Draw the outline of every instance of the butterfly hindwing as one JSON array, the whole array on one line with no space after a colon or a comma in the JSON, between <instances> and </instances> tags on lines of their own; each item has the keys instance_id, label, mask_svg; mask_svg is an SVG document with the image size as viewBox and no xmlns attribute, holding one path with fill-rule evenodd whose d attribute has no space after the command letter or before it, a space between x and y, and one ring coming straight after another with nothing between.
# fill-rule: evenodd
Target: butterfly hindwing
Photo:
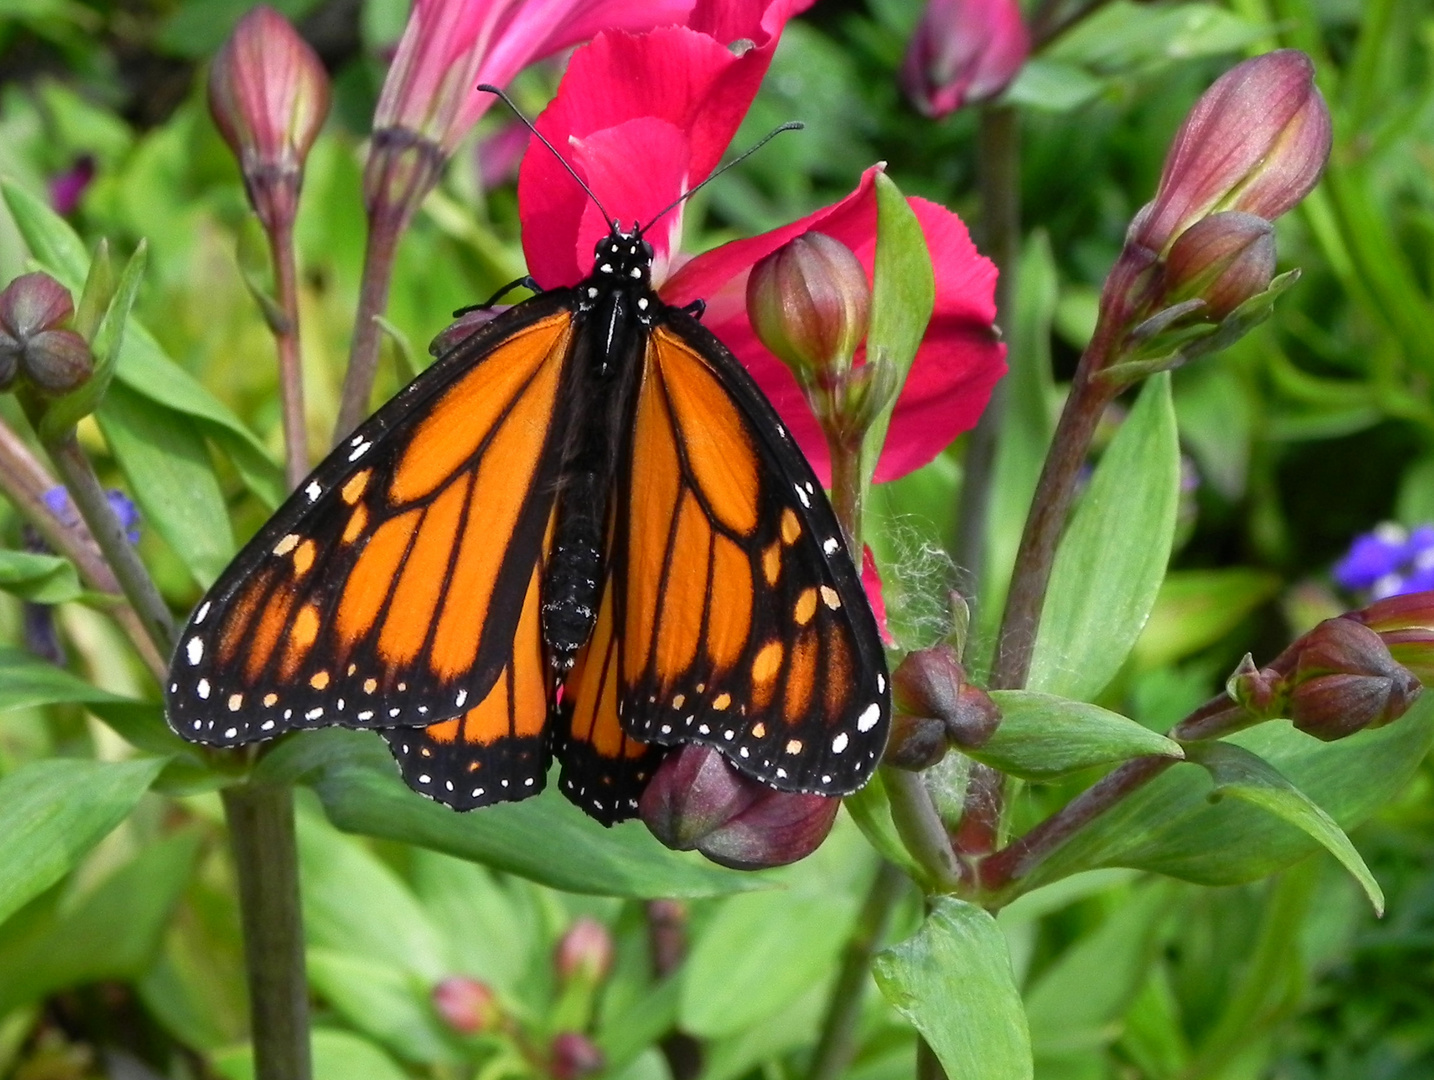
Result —
<instances>
[{"instance_id":1,"label":"butterfly hindwing","mask_svg":"<svg viewBox=\"0 0 1434 1080\"><path fill-rule=\"evenodd\" d=\"M885 744L890 710L885 661L874 621L833 512L814 475L764 397L725 347L690 316L670 308L649 337L626 471L620 484L612 573L619 586L611 606L620 631L621 719L626 730L641 740L663 744L698 742L715 746L741 770L779 789L837 794L852 792L868 778Z\"/></svg>"},{"instance_id":2,"label":"butterfly hindwing","mask_svg":"<svg viewBox=\"0 0 1434 1080\"><path fill-rule=\"evenodd\" d=\"M457 810L467 810L497 802L521 799L543 790L551 754L547 723L554 679L543 642L540 618L541 564L534 567L510 650L500 674L487 695L464 714L421 728L393 728L382 732L408 786Z\"/></svg>"},{"instance_id":3,"label":"butterfly hindwing","mask_svg":"<svg viewBox=\"0 0 1434 1080\"><path fill-rule=\"evenodd\" d=\"M515 641L549 521L563 429L560 396L572 338L572 315L565 290L535 298L494 320L455 347L360 427L313 473L237 557L195 612L179 639L167 700L171 726L192 740L228 746L271 737L286 730L331 725L394 727L445 719L490 696L502 673L512 670Z\"/></svg>"}]
</instances>

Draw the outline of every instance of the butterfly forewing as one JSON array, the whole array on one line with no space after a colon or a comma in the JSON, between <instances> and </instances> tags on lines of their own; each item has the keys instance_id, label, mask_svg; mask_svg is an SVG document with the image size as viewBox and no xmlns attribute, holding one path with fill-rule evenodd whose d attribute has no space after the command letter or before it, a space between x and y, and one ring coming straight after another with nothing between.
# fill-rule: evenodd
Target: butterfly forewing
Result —
<instances>
[{"instance_id":1,"label":"butterfly forewing","mask_svg":"<svg viewBox=\"0 0 1434 1080\"><path fill-rule=\"evenodd\" d=\"M285 730L330 725L392 727L454 717L489 696L502 671L511 670L514 642L550 515L562 432L558 400L572 335L572 314L559 294L548 294L501 316L456 347L357 430L322 464L239 555L192 616L179 640L168 693L170 723L194 741L230 745L271 737Z\"/></svg>"},{"instance_id":2,"label":"butterfly forewing","mask_svg":"<svg viewBox=\"0 0 1434 1080\"><path fill-rule=\"evenodd\" d=\"M632 449L623 485L613 572L622 586L614 604L622 635L622 724L639 739L665 744L694 741L718 747L738 768L780 789L840 794L860 788L880 757L890 720L885 662L874 621L832 511L814 475L769 405L725 348L692 318L672 309L651 335L635 415Z\"/></svg>"}]
</instances>

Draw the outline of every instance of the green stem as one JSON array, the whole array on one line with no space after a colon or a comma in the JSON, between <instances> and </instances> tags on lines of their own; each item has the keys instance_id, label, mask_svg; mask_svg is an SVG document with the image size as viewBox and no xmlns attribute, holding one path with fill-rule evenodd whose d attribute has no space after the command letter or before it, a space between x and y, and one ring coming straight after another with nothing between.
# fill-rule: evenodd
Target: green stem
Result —
<instances>
[{"instance_id":1,"label":"green stem","mask_svg":"<svg viewBox=\"0 0 1434 1080\"><path fill-rule=\"evenodd\" d=\"M135 611L145 635L163 657L172 653L175 630L169 610L126 535L125 528L114 512L88 459L78 444L73 428L45 445L74 502L115 576L119 585ZM36 422L39 416L32 415L32 422Z\"/></svg>"},{"instance_id":2,"label":"green stem","mask_svg":"<svg viewBox=\"0 0 1434 1080\"><path fill-rule=\"evenodd\" d=\"M256 1080L309 1080L311 1072L306 975L292 789L288 787L244 784L227 787L222 792L237 874L250 1005Z\"/></svg>"},{"instance_id":3,"label":"green stem","mask_svg":"<svg viewBox=\"0 0 1434 1080\"><path fill-rule=\"evenodd\" d=\"M961 869L945 828L922 778L921 774L893 767L884 767L882 771L883 784L888 797L892 820L905 848L921 868L929 891L952 894L962 887Z\"/></svg>"},{"instance_id":4,"label":"green stem","mask_svg":"<svg viewBox=\"0 0 1434 1080\"><path fill-rule=\"evenodd\" d=\"M894 909L907 887L906 875L884 859L879 865L845 950L841 966L827 1008L817 1046L807 1073L807 1080L838 1080L846 1071L854 1056L857 1045L857 1030L873 957L885 936Z\"/></svg>"},{"instance_id":5,"label":"green stem","mask_svg":"<svg viewBox=\"0 0 1434 1080\"><path fill-rule=\"evenodd\" d=\"M333 440L335 446L367 416L382 338L382 329L377 320L386 310L395 254L404 222L403 215L379 214L372 219L366 245L360 297L348 368L345 376Z\"/></svg>"},{"instance_id":6,"label":"green stem","mask_svg":"<svg viewBox=\"0 0 1434 1080\"><path fill-rule=\"evenodd\" d=\"M52 512L44 500L44 494L58 485L15 432L0 421L0 488L51 548L72 561L87 584L100 592L116 595L119 600L109 611L124 631L145 664L157 680L162 680L167 669L167 654L162 654L149 637L133 607L124 599L118 581L83 520L73 525L67 524Z\"/></svg>"},{"instance_id":7,"label":"green stem","mask_svg":"<svg viewBox=\"0 0 1434 1080\"><path fill-rule=\"evenodd\" d=\"M1074 494L1076 482L1101 415L1117 392L1110 382L1095 375L1108 365L1115 335L1103 319L1081 359L1040 476L1018 550L1002 624L997 641L991 683L993 689L1022 689L1028 676L1046 592L1058 544Z\"/></svg>"},{"instance_id":8,"label":"green stem","mask_svg":"<svg viewBox=\"0 0 1434 1080\"><path fill-rule=\"evenodd\" d=\"M1020 186L1019 114L1012 106L984 106L981 113L978 166L981 201L981 236L986 252L997 267L996 305L998 326L1010 327L1014 320L1015 271L1019 260L1020 236L1019 206ZM954 555L963 594L979 602L984 593L990 506L995 463L1009 395L1006 378L997 385L972 435L964 458ZM964 854L984 854L996 848L1005 795L1004 777L997 771L976 762L972 768L957 845ZM968 663L975 637L968 638Z\"/></svg>"},{"instance_id":9,"label":"green stem","mask_svg":"<svg viewBox=\"0 0 1434 1080\"><path fill-rule=\"evenodd\" d=\"M831 499L834 512L841 527L849 553L860 574L863 563L862 529L864 514L863 492L860 471L860 439L848 441L829 432L827 436L831 469Z\"/></svg>"},{"instance_id":10,"label":"green stem","mask_svg":"<svg viewBox=\"0 0 1434 1080\"><path fill-rule=\"evenodd\" d=\"M279 364L279 379L285 448L285 471L288 488L296 489L309 471L300 342L300 324L297 287L297 273L292 222L286 222L277 226L271 238L272 259L279 304L284 317L283 325L274 328Z\"/></svg>"}]
</instances>

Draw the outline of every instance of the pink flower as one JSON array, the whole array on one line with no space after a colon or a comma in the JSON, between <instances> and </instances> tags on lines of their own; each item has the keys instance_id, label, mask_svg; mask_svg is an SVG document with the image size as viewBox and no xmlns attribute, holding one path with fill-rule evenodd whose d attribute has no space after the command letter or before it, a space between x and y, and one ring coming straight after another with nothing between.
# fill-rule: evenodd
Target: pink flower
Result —
<instances>
[{"instance_id":1,"label":"pink flower","mask_svg":"<svg viewBox=\"0 0 1434 1080\"><path fill-rule=\"evenodd\" d=\"M640 36L605 34L574 54L555 101L538 119L538 129L567 155L608 211L623 221L646 224L714 169L739 125L768 65L782 25L803 0L723 4L720 21L700 2L686 28L665 28ZM900 398L875 479L890 481L928 462L978 418L1004 368L1004 348L993 333L995 268L977 253L960 218L936 204L913 198L912 203L935 260L936 310ZM876 242L875 170L868 170L853 195L800 221L761 236L734 242L688 260L679 251L681 207L660 221L645 235L655 250L654 279L668 304L706 300L705 324L736 354L763 389L824 481L830 473L826 441L792 373L756 339L745 307L747 275L758 260L808 231L822 232L850 247L870 278ZM548 153L526 155L519 178L519 206L529 270L541 284L573 284L589 273L594 245L609 229L601 213ZM753 47L738 55L724 44L735 39L752 40Z\"/></svg>"},{"instance_id":2,"label":"pink flower","mask_svg":"<svg viewBox=\"0 0 1434 1080\"><path fill-rule=\"evenodd\" d=\"M637 31L665 24L686 22L694 0L416 0L383 87L374 120L374 131L402 127L439 145L445 158L493 101L492 95L475 90L479 83L504 85L529 63L578 44L604 29Z\"/></svg>"},{"instance_id":3,"label":"pink flower","mask_svg":"<svg viewBox=\"0 0 1434 1080\"><path fill-rule=\"evenodd\" d=\"M900 76L903 90L920 111L931 118L944 116L968 103L978 103L998 95L1018 73L1030 50L1029 36L1015 0L930 0L910 41Z\"/></svg>"}]
</instances>

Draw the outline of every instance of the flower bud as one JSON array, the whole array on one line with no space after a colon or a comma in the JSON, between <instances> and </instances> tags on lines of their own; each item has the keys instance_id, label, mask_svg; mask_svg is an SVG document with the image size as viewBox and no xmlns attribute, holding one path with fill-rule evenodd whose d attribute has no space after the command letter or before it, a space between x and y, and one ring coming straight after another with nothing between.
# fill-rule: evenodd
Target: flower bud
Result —
<instances>
[{"instance_id":1,"label":"flower bud","mask_svg":"<svg viewBox=\"0 0 1434 1080\"><path fill-rule=\"evenodd\" d=\"M943 759L948 748L946 725L935 717L915 716L898 712L893 715L888 742L882 757L883 764L910 771L922 771L935 765Z\"/></svg>"},{"instance_id":2,"label":"flower bud","mask_svg":"<svg viewBox=\"0 0 1434 1080\"><path fill-rule=\"evenodd\" d=\"M83 154L75 159L71 167L51 177L48 184L51 207L62 216L67 216L73 213L94 178L96 170L95 158L89 154Z\"/></svg>"},{"instance_id":3,"label":"flower bud","mask_svg":"<svg viewBox=\"0 0 1434 1080\"><path fill-rule=\"evenodd\" d=\"M1166 266L1166 303L1176 303L1192 298L1204 300L1201 317L1218 322L1246 300L1268 289L1274 276L1276 262L1273 226L1265 219L1240 211L1225 211L1200 220L1179 236L1169 251Z\"/></svg>"},{"instance_id":4,"label":"flower bud","mask_svg":"<svg viewBox=\"0 0 1434 1080\"><path fill-rule=\"evenodd\" d=\"M985 692L967 681L964 669L951 644L943 643L931 648L914 651L904 658L893 674L892 685L894 701L898 714L934 718L942 722L947 740L958 747L974 749L984 744L994 732L1000 720L999 708Z\"/></svg>"},{"instance_id":5,"label":"flower bud","mask_svg":"<svg viewBox=\"0 0 1434 1080\"><path fill-rule=\"evenodd\" d=\"M554 1080L579 1080L602 1070L605 1064L605 1058L601 1050L586 1036L578 1032L566 1031L555 1036L550 1047L550 1073Z\"/></svg>"},{"instance_id":6,"label":"flower bud","mask_svg":"<svg viewBox=\"0 0 1434 1080\"><path fill-rule=\"evenodd\" d=\"M1377 633L1395 660L1410 671L1425 685L1434 682L1434 591L1404 593L1380 600L1359 611L1349 613L1343 618L1358 622Z\"/></svg>"},{"instance_id":7,"label":"flower bud","mask_svg":"<svg viewBox=\"0 0 1434 1080\"><path fill-rule=\"evenodd\" d=\"M218 53L211 67L208 90L210 111L224 139L239 159L249 198L266 229L291 223L296 211L304 161L319 132L329 107L329 81L319 57L282 15L266 5L247 12Z\"/></svg>"},{"instance_id":8,"label":"flower bud","mask_svg":"<svg viewBox=\"0 0 1434 1080\"><path fill-rule=\"evenodd\" d=\"M594 984L602 981L612 968L614 947L610 932L604 924L589 917L579 917L569 928L556 947L554 961L558 975L564 980L579 979Z\"/></svg>"},{"instance_id":9,"label":"flower bud","mask_svg":"<svg viewBox=\"0 0 1434 1080\"><path fill-rule=\"evenodd\" d=\"M1254 663L1252 657L1248 652L1226 682L1227 695L1253 717L1267 719L1280 715L1285 710L1283 678L1279 673L1269 669L1259 669Z\"/></svg>"},{"instance_id":10,"label":"flower bud","mask_svg":"<svg viewBox=\"0 0 1434 1080\"><path fill-rule=\"evenodd\" d=\"M1332 143L1329 110L1314 83L1314 66L1305 54L1286 48L1242 62L1214 82L1188 114L1167 155L1157 193L1132 222L1127 239L1155 252L1165 253L1175 239L1198 220L1220 210L1239 210L1271 221L1297 204L1318 183Z\"/></svg>"},{"instance_id":11,"label":"flower bud","mask_svg":"<svg viewBox=\"0 0 1434 1080\"><path fill-rule=\"evenodd\" d=\"M83 383L93 373L94 363L89 346L79 334L61 326L73 316L73 305L69 292L49 275L38 272L16 278L0 294L0 390L8 389L20 375L42 393L55 396L69 392Z\"/></svg>"},{"instance_id":12,"label":"flower bud","mask_svg":"<svg viewBox=\"0 0 1434 1080\"><path fill-rule=\"evenodd\" d=\"M839 241L820 233L805 233L763 258L751 269L747 285L747 305L752 327L762 342L790 368L804 387L819 381L832 382L832 376L848 371L854 353L867 331L871 290L865 271L851 250Z\"/></svg>"},{"instance_id":13,"label":"flower bud","mask_svg":"<svg viewBox=\"0 0 1434 1080\"><path fill-rule=\"evenodd\" d=\"M830 830L841 800L819 795L778 791L737 771L716 749L698 744L684 744L669 754L658 768L640 800L639 813L651 832L665 845L676 850L696 849L712 860L735 869L760 869L794 862L813 852Z\"/></svg>"},{"instance_id":14,"label":"flower bud","mask_svg":"<svg viewBox=\"0 0 1434 1080\"><path fill-rule=\"evenodd\" d=\"M499 1026L502 1014L494 991L485 983L467 976L449 976L432 987L431 998L435 1009L449 1027L460 1034L469 1035L493 1031Z\"/></svg>"},{"instance_id":15,"label":"flower bud","mask_svg":"<svg viewBox=\"0 0 1434 1080\"><path fill-rule=\"evenodd\" d=\"M917 109L929 117L942 117L966 104L987 100L999 94L1021 69L1029 51L1029 37L1015 0L930 0L909 43L900 76L902 89Z\"/></svg>"},{"instance_id":16,"label":"flower bud","mask_svg":"<svg viewBox=\"0 0 1434 1080\"><path fill-rule=\"evenodd\" d=\"M1304 637L1292 679L1288 713L1296 727L1325 741L1333 741L1364 729L1382 726L1404 714L1423 691L1417 678L1395 660L1378 634L1353 619L1335 618L1321 624Z\"/></svg>"}]
</instances>

